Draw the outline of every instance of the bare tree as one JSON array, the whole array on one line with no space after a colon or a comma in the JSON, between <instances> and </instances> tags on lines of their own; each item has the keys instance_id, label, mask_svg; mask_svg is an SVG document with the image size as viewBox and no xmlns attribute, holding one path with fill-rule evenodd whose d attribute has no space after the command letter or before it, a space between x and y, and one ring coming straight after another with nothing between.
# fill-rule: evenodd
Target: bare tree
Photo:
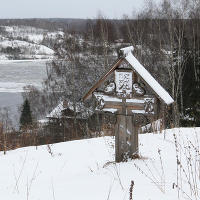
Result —
<instances>
[{"instance_id":1,"label":"bare tree","mask_svg":"<svg viewBox=\"0 0 200 200\"><path fill-rule=\"evenodd\" d=\"M2 142L1 146L2 144L4 152L5 155L8 147L7 146L7 134L9 134L12 130L12 122L10 116L10 111L8 107L3 107L5 108L1 108L0 111L0 116L1 132L3 137L1 137L2 139L1 144Z\"/></svg>"}]
</instances>

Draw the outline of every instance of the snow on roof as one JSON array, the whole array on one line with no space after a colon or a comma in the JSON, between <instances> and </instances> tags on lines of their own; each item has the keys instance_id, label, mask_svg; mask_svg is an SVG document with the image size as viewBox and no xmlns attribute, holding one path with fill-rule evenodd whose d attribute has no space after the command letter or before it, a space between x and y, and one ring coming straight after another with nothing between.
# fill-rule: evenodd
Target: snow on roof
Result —
<instances>
[{"instance_id":1,"label":"snow on roof","mask_svg":"<svg viewBox=\"0 0 200 200\"><path fill-rule=\"evenodd\" d=\"M174 102L174 100L172 98L164 88L154 79L151 75L140 63L133 55L129 49L129 52L125 58L130 64L134 69L143 79L154 91L164 102L168 105Z\"/></svg>"},{"instance_id":2,"label":"snow on roof","mask_svg":"<svg viewBox=\"0 0 200 200\"><path fill-rule=\"evenodd\" d=\"M134 50L134 47L132 46L128 46L130 47L121 48L120 51L123 52L124 57L125 56L129 53Z\"/></svg>"},{"instance_id":3,"label":"snow on roof","mask_svg":"<svg viewBox=\"0 0 200 200\"><path fill-rule=\"evenodd\" d=\"M58 104L59 105L55 107L50 114L45 117L49 118L60 118L62 114L62 110L64 109L63 104L63 102L61 102Z\"/></svg>"},{"instance_id":4,"label":"snow on roof","mask_svg":"<svg viewBox=\"0 0 200 200\"><path fill-rule=\"evenodd\" d=\"M62 111L68 108L69 109L73 111L76 109L76 113L78 114L79 113L81 114L75 117L80 118L86 118L92 114L93 113L91 109L90 108L86 108L83 104L82 102L78 102L74 104L76 105L75 108L73 102L68 101L67 105L65 108L64 103L62 100L58 105L58 106L55 107L50 114L45 117L50 118L61 118L62 116Z\"/></svg>"}]
</instances>

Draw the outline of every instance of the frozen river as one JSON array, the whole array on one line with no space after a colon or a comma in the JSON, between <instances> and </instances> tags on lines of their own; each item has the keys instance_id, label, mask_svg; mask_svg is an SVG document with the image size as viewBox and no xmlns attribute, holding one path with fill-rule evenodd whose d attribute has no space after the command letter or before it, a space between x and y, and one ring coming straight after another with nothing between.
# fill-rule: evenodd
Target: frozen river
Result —
<instances>
[{"instance_id":1,"label":"frozen river","mask_svg":"<svg viewBox=\"0 0 200 200\"><path fill-rule=\"evenodd\" d=\"M1 60L0 62L0 92L22 92L25 85L27 85L31 84L36 86L37 87L41 87L41 83L42 81L46 76L46 62L44 61L29 61L13 62L1 63Z\"/></svg>"},{"instance_id":2,"label":"frozen river","mask_svg":"<svg viewBox=\"0 0 200 200\"><path fill-rule=\"evenodd\" d=\"M23 102L22 95L21 97L21 92L23 92L23 87L26 85L33 85L39 88L41 87L43 79L46 78L46 61L30 61L2 62L0 60L0 108L7 107L10 109L11 113L12 120L15 121L15 126L19 119L19 115L18 108Z\"/></svg>"}]
</instances>

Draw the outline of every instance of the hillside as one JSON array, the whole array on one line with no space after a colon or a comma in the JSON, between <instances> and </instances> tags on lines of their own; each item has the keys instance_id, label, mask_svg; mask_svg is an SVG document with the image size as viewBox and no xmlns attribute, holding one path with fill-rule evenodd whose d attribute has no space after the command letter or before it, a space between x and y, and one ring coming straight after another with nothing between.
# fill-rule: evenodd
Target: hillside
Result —
<instances>
[{"instance_id":1,"label":"hillside","mask_svg":"<svg viewBox=\"0 0 200 200\"><path fill-rule=\"evenodd\" d=\"M38 199L65 199L76 200L81 199L94 200L104 200L102 199L116 200L129 199L129 192L132 179L134 183L132 194L134 200L173 200L178 199L178 187L180 199L199 199L198 189L199 187L199 171L200 167L199 156L199 139L200 128L175 129L166 130L164 134L148 134L140 135L140 150L141 158L123 163L114 164L114 138L105 137L60 143L48 146L30 147L9 151L6 155L0 154L0 175L1 179L0 186L0 197L5 200ZM179 162L177 167L177 157Z\"/></svg>"},{"instance_id":2,"label":"hillside","mask_svg":"<svg viewBox=\"0 0 200 200\"><path fill-rule=\"evenodd\" d=\"M59 35L65 34L61 31L52 31L52 32L47 30L29 26L0 26L0 59L3 60L11 60L32 59L52 59L54 54L53 47L53 45Z\"/></svg>"}]
</instances>

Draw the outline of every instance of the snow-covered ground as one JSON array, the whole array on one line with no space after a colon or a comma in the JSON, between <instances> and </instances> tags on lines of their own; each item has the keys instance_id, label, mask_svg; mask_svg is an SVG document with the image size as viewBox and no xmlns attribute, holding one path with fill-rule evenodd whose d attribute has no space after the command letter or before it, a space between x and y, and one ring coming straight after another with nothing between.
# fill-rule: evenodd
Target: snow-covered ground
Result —
<instances>
[{"instance_id":1,"label":"snow-covered ground","mask_svg":"<svg viewBox=\"0 0 200 200\"><path fill-rule=\"evenodd\" d=\"M179 189L179 198L182 199L199 199L198 193L196 198L192 195L199 191L199 171L200 167L199 162L199 141L200 128L184 128L167 130L166 129L165 134L144 134L139 137L141 159L116 164L114 161L114 138L109 137L105 137L83 140L73 141L51 145L49 149L48 146L30 147L9 151L5 156L1 151L0 158L0 175L1 179L0 184L0 198L6 200L18 200L27 199L32 200L57 199L61 200L64 199L77 200L81 199L92 200L128 200L131 181L133 180L134 184L132 194L134 200L174 200L178 199L178 187ZM177 169L177 157L179 165Z\"/></svg>"}]
</instances>

